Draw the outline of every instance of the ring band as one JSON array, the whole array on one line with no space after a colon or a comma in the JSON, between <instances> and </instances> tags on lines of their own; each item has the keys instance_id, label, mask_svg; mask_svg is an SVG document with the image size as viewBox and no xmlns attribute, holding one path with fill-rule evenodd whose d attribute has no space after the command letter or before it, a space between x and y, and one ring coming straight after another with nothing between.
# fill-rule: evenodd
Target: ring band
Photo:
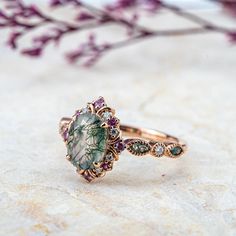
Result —
<instances>
[{"instance_id":1,"label":"ring band","mask_svg":"<svg viewBox=\"0 0 236 236\"><path fill-rule=\"evenodd\" d=\"M148 154L157 158L164 156L172 158L178 158L186 152L187 147L186 143L179 139L163 132L151 129L139 128L120 124L120 120L115 115L115 110L107 106L103 97L99 97L99 98L85 107L76 111L72 118L62 118L59 125L59 131L67 147L67 159L77 168L77 172L89 182L97 178L102 177L107 173L105 172L112 170L114 162L118 160L122 151L126 150L136 156L143 156Z\"/></svg>"}]
</instances>

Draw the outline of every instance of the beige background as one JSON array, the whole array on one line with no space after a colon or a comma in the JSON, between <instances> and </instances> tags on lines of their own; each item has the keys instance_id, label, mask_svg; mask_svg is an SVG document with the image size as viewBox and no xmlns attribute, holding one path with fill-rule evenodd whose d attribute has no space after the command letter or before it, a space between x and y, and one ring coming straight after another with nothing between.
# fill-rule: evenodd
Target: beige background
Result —
<instances>
[{"instance_id":1,"label":"beige background","mask_svg":"<svg viewBox=\"0 0 236 236\"><path fill-rule=\"evenodd\" d=\"M236 129L235 125L236 117L236 48L231 46L222 35L210 34L208 35L183 37L172 39L155 39L109 54L93 68L88 70L66 64L60 56L60 52L51 46L42 60L32 60L21 57L4 47L0 47L0 168L0 235L19 236L33 236L134 235L236 235L236 150L235 139ZM66 150L58 134L58 120L65 115L71 115L78 108L102 94L111 106L117 109L117 115L125 123L156 128L178 136L188 141L189 151L183 158L176 160L164 158L159 160L149 157L137 158L124 153L114 167L113 171L97 182L88 184L76 175L75 170L64 158ZM156 26L185 26L186 22L164 13L155 22ZM224 25L234 25L233 21L216 12L200 12ZM61 52L66 48L76 41L72 36L62 42ZM114 37L118 34L116 28L111 28L103 33Z\"/></svg>"}]
</instances>

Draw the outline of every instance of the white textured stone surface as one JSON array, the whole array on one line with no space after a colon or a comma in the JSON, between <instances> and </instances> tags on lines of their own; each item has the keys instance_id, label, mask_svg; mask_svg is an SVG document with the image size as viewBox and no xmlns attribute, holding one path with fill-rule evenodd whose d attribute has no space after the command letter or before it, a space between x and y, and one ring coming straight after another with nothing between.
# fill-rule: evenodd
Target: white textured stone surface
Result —
<instances>
[{"instance_id":1,"label":"white textured stone surface","mask_svg":"<svg viewBox=\"0 0 236 236\"><path fill-rule=\"evenodd\" d=\"M18 56L5 48L0 48L0 182L0 236L49 236L136 235L236 235L236 125L236 48L230 46L221 35L211 35L182 37L177 39L158 39L117 51L107 56L93 69L87 70L67 65L52 48L44 59L36 61ZM149 157L139 158L131 156L126 153L122 155L112 171L104 178L92 184L88 184L78 177L73 166L63 158L66 150L58 134L58 120L65 115L72 115L75 109L102 94L115 109L122 122L148 127L153 127L176 135L188 141L189 151L182 159L174 160L165 158L157 159ZM176 18L162 16L157 25L176 23ZM223 18L211 13L212 19L218 19L221 24ZM67 39L64 46L68 44L73 39Z\"/></svg>"}]
</instances>

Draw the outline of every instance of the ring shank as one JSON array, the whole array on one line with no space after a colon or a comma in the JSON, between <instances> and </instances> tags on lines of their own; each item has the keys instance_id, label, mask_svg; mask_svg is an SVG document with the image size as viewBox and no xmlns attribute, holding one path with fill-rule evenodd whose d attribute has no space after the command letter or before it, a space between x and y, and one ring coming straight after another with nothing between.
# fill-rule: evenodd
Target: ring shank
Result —
<instances>
[{"instance_id":1,"label":"ring shank","mask_svg":"<svg viewBox=\"0 0 236 236\"><path fill-rule=\"evenodd\" d=\"M120 129L121 129L124 136L139 138L145 139L150 141L154 141L168 143L172 143L181 144L182 146L186 146L186 144L182 141L178 139L178 138L160 131L155 130L153 129L139 128L131 126L125 125L120 125Z\"/></svg>"},{"instance_id":2,"label":"ring shank","mask_svg":"<svg viewBox=\"0 0 236 236\"><path fill-rule=\"evenodd\" d=\"M159 141L166 141L168 140L174 142L178 142L178 138L175 137L156 130L143 128L139 128L131 126L125 125L120 125L120 129L124 132L121 132L126 136L136 137L143 138L148 140Z\"/></svg>"}]
</instances>

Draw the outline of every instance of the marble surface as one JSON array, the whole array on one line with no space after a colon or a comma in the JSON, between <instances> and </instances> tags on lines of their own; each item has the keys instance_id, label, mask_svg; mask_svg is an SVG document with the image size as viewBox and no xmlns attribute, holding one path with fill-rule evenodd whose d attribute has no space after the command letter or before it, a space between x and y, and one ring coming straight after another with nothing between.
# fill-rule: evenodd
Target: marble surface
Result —
<instances>
[{"instance_id":1,"label":"marble surface","mask_svg":"<svg viewBox=\"0 0 236 236\"><path fill-rule=\"evenodd\" d=\"M88 70L66 64L60 56L60 51L72 42L73 38L66 39L62 47L55 51L53 47L48 49L47 54L42 60L31 60L20 56L1 46L0 51L0 176L0 236L44 236L145 235L236 235L236 229L236 110L236 47L230 46L223 36L215 34L153 40L117 51L104 57L94 68ZM63 158L67 152L58 133L58 123L61 116L72 115L73 111L102 94L111 106L117 109L117 115L125 123L160 129L185 139L189 145L189 151L182 159L174 160L165 158L157 159L149 157L139 158L124 153L113 169L106 177L91 184L78 177L73 166ZM161 26L174 23L182 26L185 22L164 14L156 24ZM229 19L212 12L203 14L224 24L235 24ZM118 32L112 28L104 32L113 36Z\"/></svg>"}]
</instances>

